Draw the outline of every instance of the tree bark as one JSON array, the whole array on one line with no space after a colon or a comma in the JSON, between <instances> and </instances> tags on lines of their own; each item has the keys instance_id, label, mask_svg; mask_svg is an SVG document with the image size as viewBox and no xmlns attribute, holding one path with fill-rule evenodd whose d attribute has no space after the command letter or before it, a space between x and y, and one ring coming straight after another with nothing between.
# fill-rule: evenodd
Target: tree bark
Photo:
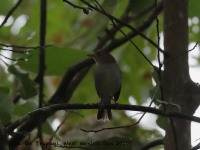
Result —
<instances>
[{"instance_id":1,"label":"tree bark","mask_svg":"<svg viewBox=\"0 0 200 150\"><path fill-rule=\"evenodd\" d=\"M169 104L177 104L180 108L170 105L166 105L166 111L180 111L192 115L198 106L195 103L192 89L195 87L195 83L192 82L189 75L188 54L188 0L164 0L164 45L165 51L164 62L164 69L162 85L163 85L164 100ZM166 131L166 135L164 140L164 144L165 150L188 150L191 146L190 122L173 118L169 118L167 122Z\"/></svg>"}]
</instances>

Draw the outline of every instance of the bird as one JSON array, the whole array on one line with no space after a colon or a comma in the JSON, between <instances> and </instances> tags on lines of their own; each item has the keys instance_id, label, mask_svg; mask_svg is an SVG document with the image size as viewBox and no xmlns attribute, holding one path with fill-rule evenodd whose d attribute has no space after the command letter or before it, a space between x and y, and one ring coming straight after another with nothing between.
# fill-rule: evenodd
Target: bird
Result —
<instances>
[{"instance_id":1,"label":"bird","mask_svg":"<svg viewBox=\"0 0 200 150\"><path fill-rule=\"evenodd\" d=\"M97 51L96 53L92 54L88 54L88 56L94 59L96 63L96 65L94 71L94 81L97 94L99 97L101 106L110 105L112 99L116 103L120 95L121 87L121 72L118 65L117 64L115 58L109 53L105 51ZM111 120L112 118L112 114L111 109L104 109L102 106L98 111L97 115L97 119L99 120L103 119L104 120Z\"/></svg>"}]
</instances>

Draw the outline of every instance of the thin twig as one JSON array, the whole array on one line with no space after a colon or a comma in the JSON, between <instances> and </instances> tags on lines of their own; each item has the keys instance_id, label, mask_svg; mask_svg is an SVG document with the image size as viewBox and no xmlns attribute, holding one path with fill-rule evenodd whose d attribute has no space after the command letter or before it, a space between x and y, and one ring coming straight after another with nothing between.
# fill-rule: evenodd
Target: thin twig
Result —
<instances>
[{"instance_id":1,"label":"thin twig","mask_svg":"<svg viewBox=\"0 0 200 150\"><path fill-rule=\"evenodd\" d=\"M26 49L37 49L41 48L41 46L26 46L13 45L9 45L1 43L0 42L0 46L9 47L13 48ZM52 44L48 44L50 45L46 45L42 46L42 47L46 48L47 47L52 46Z\"/></svg>"},{"instance_id":2,"label":"thin twig","mask_svg":"<svg viewBox=\"0 0 200 150\"><path fill-rule=\"evenodd\" d=\"M62 0L75 8L82 9L82 11L85 7L80 6L76 5L73 3L67 0Z\"/></svg>"},{"instance_id":3,"label":"thin twig","mask_svg":"<svg viewBox=\"0 0 200 150\"><path fill-rule=\"evenodd\" d=\"M114 27L120 31L127 39L127 41L128 39L131 43L137 50L147 61L155 70L157 70L150 60L145 56L145 55L135 43L129 38L128 37L125 32L122 31L121 28L117 28L117 26L115 22L112 17L108 16ZM95 0L94 0L96 3L100 8L102 12L106 13L103 7Z\"/></svg>"},{"instance_id":4,"label":"thin twig","mask_svg":"<svg viewBox=\"0 0 200 150\"><path fill-rule=\"evenodd\" d=\"M13 61L26 61L28 58L29 57L25 58L10 58L6 56L5 56L2 54L0 54L0 56L6 59Z\"/></svg>"},{"instance_id":5,"label":"thin twig","mask_svg":"<svg viewBox=\"0 0 200 150\"><path fill-rule=\"evenodd\" d=\"M23 53L32 52L32 50L42 48L39 46L25 46L13 45L9 45L1 43L0 42L0 46L2 46L0 49L1 50L9 51L17 53ZM44 48L51 46L53 45L45 45ZM15 50L15 49L19 49L20 50Z\"/></svg>"},{"instance_id":6,"label":"thin twig","mask_svg":"<svg viewBox=\"0 0 200 150\"><path fill-rule=\"evenodd\" d=\"M157 69L147 57L140 49L130 38L129 40L131 43L137 50L145 59L154 69L155 70L157 71ZM127 35L120 29L119 30L126 38L127 36L127 40L128 39Z\"/></svg>"},{"instance_id":7,"label":"thin twig","mask_svg":"<svg viewBox=\"0 0 200 150\"><path fill-rule=\"evenodd\" d=\"M0 50L13 52L16 53L25 54L31 52L33 51L31 50L21 50L23 51L19 50L15 50L4 48L0 48Z\"/></svg>"},{"instance_id":8,"label":"thin twig","mask_svg":"<svg viewBox=\"0 0 200 150\"><path fill-rule=\"evenodd\" d=\"M160 84L159 85L161 96L161 101L164 101L164 97L163 88L161 82L162 84L162 65L163 65L161 61L160 51L161 50L157 49L157 57L159 66L158 67L158 71L156 68ZM157 14L156 16L156 27L157 39L157 43L159 47L160 45L160 35L159 24L159 20ZM154 8L155 6L155 12L158 8L156 7L158 7L157 4L157 0L155 0L155 4ZM163 103L162 102L163 106L163 107L165 111L165 104Z\"/></svg>"},{"instance_id":9,"label":"thin twig","mask_svg":"<svg viewBox=\"0 0 200 150\"><path fill-rule=\"evenodd\" d=\"M188 50L188 52L192 51L197 47L198 43L199 42L196 42L192 49Z\"/></svg>"},{"instance_id":10,"label":"thin twig","mask_svg":"<svg viewBox=\"0 0 200 150\"><path fill-rule=\"evenodd\" d=\"M86 8L81 6L79 6L67 0L63 0L63 2L65 2L72 6L76 9L77 8L82 10L85 14L89 14L89 10L94 11L90 8Z\"/></svg>"},{"instance_id":11,"label":"thin twig","mask_svg":"<svg viewBox=\"0 0 200 150\"><path fill-rule=\"evenodd\" d=\"M52 141L56 134L59 130L61 127L65 122L67 118L67 115L65 115L63 120L62 121L59 125L59 127L58 125L56 129L50 138L49 139L50 143Z\"/></svg>"},{"instance_id":12,"label":"thin twig","mask_svg":"<svg viewBox=\"0 0 200 150\"><path fill-rule=\"evenodd\" d=\"M23 0L18 0L18 1L14 6L8 13L3 21L0 26L0 30L2 28L5 23L6 23L9 18L19 6Z\"/></svg>"},{"instance_id":13,"label":"thin twig","mask_svg":"<svg viewBox=\"0 0 200 150\"><path fill-rule=\"evenodd\" d=\"M9 47L15 48L26 49L38 49L42 47L40 46L25 46L13 45L9 45L1 43L0 42L0 46ZM44 47L53 46L51 45L45 45Z\"/></svg>"},{"instance_id":14,"label":"thin twig","mask_svg":"<svg viewBox=\"0 0 200 150\"><path fill-rule=\"evenodd\" d=\"M165 64L174 60L174 59L178 59L177 58L182 56L192 51L197 47L198 43L199 42L196 42L192 49L188 50L189 51L181 52L181 53L176 55L176 56L170 58L163 62L163 64Z\"/></svg>"},{"instance_id":15,"label":"thin twig","mask_svg":"<svg viewBox=\"0 0 200 150\"><path fill-rule=\"evenodd\" d=\"M88 5L88 7L92 8L92 9L97 11L101 13L109 18L111 18L116 21L116 22L121 24L127 27L135 32L146 40L151 44L157 48L162 52L165 52L159 47L158 46L154 41L153 41L147 37L142 33L140 32L135 28L129 24L126 23L113 16L106 12L101 10L94 6L84 0L79 0L81 1L87 5Z\"/></svg>"},{"instance_id":16,"label":"thin twig","mask_svg":"<svg viewBox=\"0 0 200 150\"><path fill-rule=\"evenodd\" d=\"M5 62L1 57L0 59L8 68L9 64Z\"/></svg>"}]
</instances>

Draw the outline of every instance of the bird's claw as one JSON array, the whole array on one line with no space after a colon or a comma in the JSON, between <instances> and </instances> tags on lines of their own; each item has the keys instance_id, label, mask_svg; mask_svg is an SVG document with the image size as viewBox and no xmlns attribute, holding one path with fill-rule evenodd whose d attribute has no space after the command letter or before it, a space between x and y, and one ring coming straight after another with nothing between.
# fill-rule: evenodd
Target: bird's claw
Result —
<instances>
[{"instance_id":1,"label":"bird's claw","mask_svg":"<svg viewBox=\"0 0 200 150\"><path fill-rule=\"evenodd\" d=\"M99 104L99 109L103 109L105 106L105 104L101 102L99 102L98 106Z\"/></svg>"}]
</instances>

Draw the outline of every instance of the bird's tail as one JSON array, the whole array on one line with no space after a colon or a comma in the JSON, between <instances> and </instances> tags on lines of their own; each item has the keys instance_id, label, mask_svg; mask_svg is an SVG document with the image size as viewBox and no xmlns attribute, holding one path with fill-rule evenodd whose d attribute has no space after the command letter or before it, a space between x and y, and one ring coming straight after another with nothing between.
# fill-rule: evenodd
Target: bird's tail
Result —
<instances>
[{"instance_id":1,"label":"bird's tail","mask_svg":"<svg viewBox=\"0 0 200 150\"><path fill-rule=\"evenodd\" d=\"M97 118L98 120L102 119L105 120L111 120L112 118L112 114L111 109L99 109L97 114Z\"/></svg>"}]
</instances>

